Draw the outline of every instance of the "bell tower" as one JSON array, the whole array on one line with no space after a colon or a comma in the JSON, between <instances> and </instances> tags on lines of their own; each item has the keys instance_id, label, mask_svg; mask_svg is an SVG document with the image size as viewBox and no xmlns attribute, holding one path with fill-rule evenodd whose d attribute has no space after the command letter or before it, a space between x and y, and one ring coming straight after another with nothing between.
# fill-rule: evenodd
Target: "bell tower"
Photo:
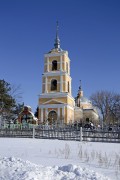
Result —
<instances>
[{"instance_id":1,"label":"bell tower","mask_svg":"<svg viewBox=\"0 0 120 180\"><path fill-rule=\"evenodd\" d=\"M70 75L70 60L68 56L68 52L61 49L60 44L60 40L58 34L58 23L57 21L56 31L56 35L55 39L54 48L44 55L44 71L42 75L42 92L39 96L39 121L41 122L48 121L49 125L51 123L56 123L60 124L63 122L67 124L68 123L74 121L74 108L75 104L74 99L72 96L71 87L71 83L72 79Z\"/></svg>"}]
</instances>

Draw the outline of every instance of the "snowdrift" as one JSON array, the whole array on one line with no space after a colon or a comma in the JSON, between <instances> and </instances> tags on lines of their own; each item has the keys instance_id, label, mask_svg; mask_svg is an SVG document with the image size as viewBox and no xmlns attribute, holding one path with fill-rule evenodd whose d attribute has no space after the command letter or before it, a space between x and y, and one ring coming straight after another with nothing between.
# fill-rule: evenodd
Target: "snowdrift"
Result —
<instances>
[{"instance_id":1,"label":"snowdrift","mask_svg":"<svg viewBox=\"0 0 120 180\"><path fill-rule=\"evenodd\" d=\"M34 164L28 161L25 161L19 158L11 157L3 157L5 158L0 158L0 180L109 180L109 178L103 176L103 175L96 173L95 172L85 168L81 168L80 166L70 164L65 166L57 166L51 167L39 165Z\"/></svg>"}]
</instances>

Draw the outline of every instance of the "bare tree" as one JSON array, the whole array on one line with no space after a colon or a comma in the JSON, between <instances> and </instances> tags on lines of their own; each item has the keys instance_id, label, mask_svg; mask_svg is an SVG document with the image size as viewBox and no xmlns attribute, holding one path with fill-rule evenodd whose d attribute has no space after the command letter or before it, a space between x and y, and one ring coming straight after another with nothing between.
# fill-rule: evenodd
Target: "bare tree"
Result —
<instances>
[{"instance_id":1,"label":"bare tree","mask_svg":"<svg viewBox=\"0 0 120 180\"><path fill-rule=\"evenodd\" d=\"M120 94L112 93L114 92L104 91L98 91L100 92L96 92L96 93L91 95L90 99L92 100L93 105L99 109L102 117L103 123L107 123L108 124L118 122L120 118Z\"/></svg>"},{"instance_id":2,"label":"bare tree","mask_svg":"<svg viewBox=\"0 0 120 180\"><path fill-rule=\"evenodd\" d=\"M114 94L113 100L112 98L111 100L109 108L110 117L112 120L113 124L116 122L118 122L118 125L120 125L120 95L118 94Z\"/></svg>"}]
</instances>

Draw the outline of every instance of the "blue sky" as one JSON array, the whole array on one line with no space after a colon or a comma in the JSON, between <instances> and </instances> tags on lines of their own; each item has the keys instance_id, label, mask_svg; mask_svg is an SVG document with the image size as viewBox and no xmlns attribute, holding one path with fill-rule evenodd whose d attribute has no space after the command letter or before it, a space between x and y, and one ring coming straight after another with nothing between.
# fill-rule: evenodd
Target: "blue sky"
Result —
<instances>
[{"instance_id":1,"label":"blue sky","mask_svg":"<svg viewBox=\"0 0 120 180\"><path fill-rule=\"evenodd\" d=\"M56 21L59 20L59 35L61 42L61 48L68 51L71 62L72 92L73 96L76 96L79 85L79 80L82 79L82 86L85 96L89 98L91 94L95 93L96 91L103 90L113 91L120 94L120 0L0 0L0 79L4 79L8 82L17 86L20 85L22 94L22 101L32 107L34 112L38 103L38 96L41 92L42 88L42 78L44 58L44 54L53 48L56 30Z\"/></svg>"}]
</instances>

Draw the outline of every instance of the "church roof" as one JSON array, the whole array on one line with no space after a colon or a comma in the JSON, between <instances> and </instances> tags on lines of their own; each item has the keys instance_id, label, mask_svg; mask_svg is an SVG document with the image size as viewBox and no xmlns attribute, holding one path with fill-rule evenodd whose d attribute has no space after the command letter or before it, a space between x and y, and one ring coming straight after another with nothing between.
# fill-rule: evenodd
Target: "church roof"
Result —
<instances>
[{"instance_id":1,"label":"church roof","mask_svg":"<svg viewBox=\"0 0 120 180\"><path fill-rule=\"evenodd\" d=\"M58 53L62 51L64 51L60 48L54 48L50 50L49 53Z\"/></svg>"}]
</instances>

